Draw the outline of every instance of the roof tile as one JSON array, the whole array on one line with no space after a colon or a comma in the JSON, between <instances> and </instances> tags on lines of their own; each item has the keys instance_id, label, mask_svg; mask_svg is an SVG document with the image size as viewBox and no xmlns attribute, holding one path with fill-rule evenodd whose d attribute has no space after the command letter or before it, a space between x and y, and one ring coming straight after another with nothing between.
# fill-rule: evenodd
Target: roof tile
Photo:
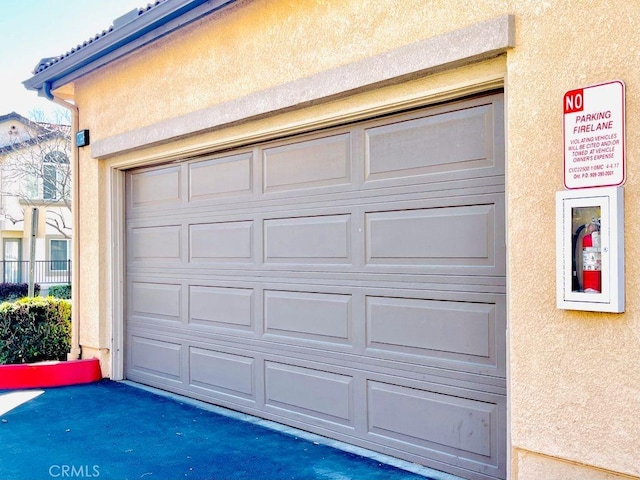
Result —
<instances>
[{"instance_id":1,"label":"roof tile","mask_svg":"<svg viewBox=\"0 0 640 480\"><path fill-rule=\"evenodd\" d=\"M115 30L155 8L159 5L170 0L156 0L154 3L150 3L143 7L134 10L114 20L113 24L109 28L98 33L93 37L74 47L69 51L57 56L51 57L46 57L40 60L33 71L34 75L39 73L54 65L65 58L76 53L85 48L94 42L99 40Z\"/></svg>"}]
</instances>

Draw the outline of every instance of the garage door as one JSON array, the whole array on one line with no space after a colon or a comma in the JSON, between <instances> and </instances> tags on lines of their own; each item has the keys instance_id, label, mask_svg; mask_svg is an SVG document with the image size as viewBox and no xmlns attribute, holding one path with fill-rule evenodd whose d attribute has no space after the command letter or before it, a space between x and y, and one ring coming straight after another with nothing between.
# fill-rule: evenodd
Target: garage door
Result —
<instances>
[{"instance_id":1,"label":"garage door","mask_svg":"<svg viewBox=\"0 0 640 480\"><path fill-rule=\"evenodd\" d=\"M271 142L127 173L126 357L125 374L128 379L252 414L473 479L504 478L506 458L504 149L502 93L498 93Z\"/></svg>"}]
</instances>

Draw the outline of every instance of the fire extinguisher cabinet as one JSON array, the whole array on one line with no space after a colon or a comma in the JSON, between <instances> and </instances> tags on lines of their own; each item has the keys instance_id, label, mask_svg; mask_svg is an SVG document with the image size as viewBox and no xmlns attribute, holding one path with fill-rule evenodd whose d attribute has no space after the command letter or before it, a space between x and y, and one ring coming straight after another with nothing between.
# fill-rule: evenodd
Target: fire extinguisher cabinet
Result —
<instances>
[{"instance_id":1,"label":"fire extinguisher cabinet","mask_svg":"<svg viewBox=\"0 0 640 480\"><path fill-rule=\"evenodd\" d=\"M556 259L557 307L561 309L620 313L625 311L624 258L624 190L622 186L593 188L556 192Z\"/></svg>"}]
</instances>

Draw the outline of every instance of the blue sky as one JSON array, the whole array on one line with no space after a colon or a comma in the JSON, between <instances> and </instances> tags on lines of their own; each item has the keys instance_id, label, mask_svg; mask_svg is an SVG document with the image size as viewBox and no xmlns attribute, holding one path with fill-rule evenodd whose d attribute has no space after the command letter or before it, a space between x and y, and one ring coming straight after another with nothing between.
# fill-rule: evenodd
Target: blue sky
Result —
<instances>
[{"instance_id":1,"label":"blue sky","mask_svg":"<svg viewBox=\"0 0 640 480\"><path fill-rule=\"evenodd\" d=\"M110 26L114 19L138 7L145 7L150 0L0 0L0 116L14 111L28 118L33 110L40 110L52 120L55 115L55 104L45 99L39 98L36 92L27 90L21 82L31 77L33 69L41 58L54 56L62 54Z\"/></svg>"}]
</instances>

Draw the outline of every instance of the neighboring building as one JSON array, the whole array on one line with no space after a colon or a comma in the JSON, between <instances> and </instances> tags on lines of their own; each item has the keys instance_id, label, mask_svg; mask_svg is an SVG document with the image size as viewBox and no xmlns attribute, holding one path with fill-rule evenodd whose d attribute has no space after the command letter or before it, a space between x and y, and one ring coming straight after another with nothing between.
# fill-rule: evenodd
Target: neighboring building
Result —
<instances>
[{"instance_id":1,"label":"neighboring building","mask_svg":"<svg viewBox=\"0 0 640 480\"><path fill-rule=\"evenodd\" d=\"M0 281L22 283L28 281L29 261L31 253L32 217L33 209L38 209L38 227L35 251L35 281L41 284L43 294L49 285L66 283L70 280L71 241L72 237L70 157L70 126L33 121L13 112L0 117L0 235L2 243L2 265Z\"/></svg>"},{"instance_id":2,"label":"neighboring building","mask_svg":"<svg viewBox=\"0 0 640 480\"><path fill-rule=\"evenodd\" d=\"M605 2L362 0L288 1L166 0L116 19L114 27L62 56L44 59L24 85L74 110L74 130L88 131L90 143L75 150L74 214L76 229L73 355L100 357L105 375L151 385L325 435L470 479L565 480L640 478L640 264L631 245L626 252L626 311L620 315L556 309L555 200L563 185L563 95L573 89L618 80L626 83L626 244L639 233L640 181L640 51L636 42L640 11L635 2L616 0Z\"/></svg>"}]
</instances>

